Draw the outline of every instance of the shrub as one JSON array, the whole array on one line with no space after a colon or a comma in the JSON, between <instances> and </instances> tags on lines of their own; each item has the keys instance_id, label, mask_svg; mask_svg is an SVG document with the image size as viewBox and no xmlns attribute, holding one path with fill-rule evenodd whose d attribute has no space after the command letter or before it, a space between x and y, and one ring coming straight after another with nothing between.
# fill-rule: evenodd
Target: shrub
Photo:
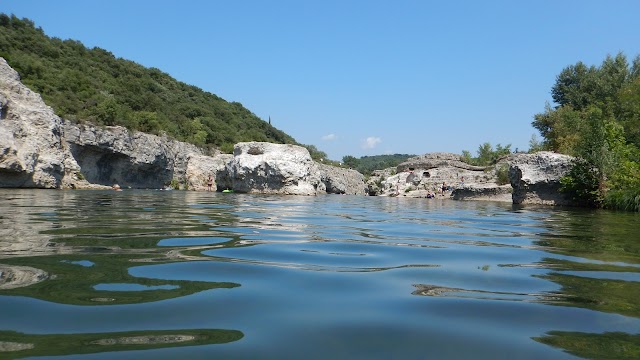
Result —
<instances>
[{"instance_id":1,"label":"shrub","mask_svg":"<svg viewBox=\"0 0 640 360\"><path fill-rule=\"evenodd\" d=\"M632 211L640 212L640 189L632 189L630 190L613 190L608 192L605 197L604 202L604 207L606 208L619 210Z\"/></svg>"},{"instance_id":2,"label":"shrub","mask_svg":"<svg viewBox=\"0 0 640 360\"><path fill-rule=\"evenodd\" d=\"M509 165L507 164L503 164L496 168L497 185L504 185L510 183L508 174L509 170Z\"/></svg>"}]
</instances>

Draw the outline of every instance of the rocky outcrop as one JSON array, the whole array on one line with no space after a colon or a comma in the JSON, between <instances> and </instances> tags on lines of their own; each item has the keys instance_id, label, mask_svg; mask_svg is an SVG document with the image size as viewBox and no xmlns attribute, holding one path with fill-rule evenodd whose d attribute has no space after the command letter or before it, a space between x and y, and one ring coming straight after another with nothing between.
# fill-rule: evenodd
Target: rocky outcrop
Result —
<instances>
[{"instance_id":1,"label":"rocky outcrop","mask_svg":"<svg viewBox=\"0 0 640 360\"><path fill-rule=\"evenodd\" d=\"M366 187L364 181L364 175L355 170L341 168L329 165L321 164L317 164L320 172L321 181L323 183L327 193L333 194L362 195L366 194Z\"/></svg>"},{"instance_id":2,"label":"rocky outcrop","mask_svg":"<svg viewBox=\"0 0 640 360\"><path fill-rule=\"evenodd\" d=\"M299 146L276 144L261 142L247 142L234 145L234 158L227 166L227 174L223 174L219 184L230 185L235 192L250 193L306 195L314 195L325 193L326 188L321 181L320 174L307 149ZM231 184L223 184L225 176Z\"/></svg>"},{"instance_id":3,"label":"rocky outcrop","mask_svg":"<svg viewBox=\"0 0 640 360\"><path fill-rule=\"evenodd\" d=\"M434 153L429 153L408 159L397 166L397 171L399 172L408 171L412 169L421 169L426 170L434 168L446 168L444 167L459 169L474 171L483 171L486 167L475 166L464 163L460 159L460 155L449 153L438 152Z\"/></svg>"},{"instance_id":4,"label":"rocky outcrop","mask_svg":"<svg viewBox=\"0 0 640 360\"><path fill-rule=\"evenodd\" d=\"M512 188L510 185L486 184L481 186L475 185L467 185L453 189L452 191L451 198L455 200L483 200L487 201L512 202Z\"/></svg>"},{"instance_id":5,"label":"rocky outcrop","mask_svg":"<svg viewBox=\"0 0 640 360\"><path fill-rule=\"evenodd\" d=\"M314 162L306 148L296 145L267 143L263 142L249 142L235 144L233 157L227 161L225 169L216 173L216 182L217 190L228 189L243 193L284 194L295 195L343 194L363 195L365 191L364 176L355 170L344 169Z\"/></svg>"},{"instance_id":6,"label":"rocky outcrop","mask_svg":"<svg viewBox=\"0 0 640 360\"><path fill-rule=\"evenodd\" d=\"M459 155L448 153L430 153L411 158L396 167L374 172L367 183L367 189L370 195L389 196L424 197L432 196L436 194L443 195L442 188L444 183L447 189L443 194L448 197L454 194L459 190L468 188L467 193L459 193L456 197L468 199L504 200L505 196L498 196L495 189L499 180L497 175L500 168L507 165L501 162L493 166L485 167L472 166L462 162ZM486 191L482 191L486 187Z\"/></svg>"},{"instance_id":7,"label":"rocky outcrop","mask_svg":"<svg viewBox=\"0 0 640 360\"><path fill-rule=\"evenodd\" d=\"M367 195L375 196L383 194L385 185L386 184L385 180L396 173L396 168L388 168L381 170L376 170L372 171L371 175L366 182L366 191Z\"/></svg>"},{"instance_id":8,"label":"rocky outcrop","mask_svg":"<svg viewBox=\"0 0 640 360\"><path fill-rule=\"evenodd\" d=\"M232 185L230 181L226 167L233 159L233 154L219 154L213 157L196 154L191 154L187 160L187 167L185 176L186 180L186 188L197 191L204 191L208 190L207 182L210 175L213 180L211 191L221 191L225 189L231 189Z\"/></svg>"},{"instance_id":9,"label":"rocky outcrop","mask_svg":"<svg viewBox=\"0 0 640 360\"><path fill-rule=\"evenodd\" d=\"M539 152L532 154L515 154L510 158L509 179L513 189L512 200L514 204L533 204L556 205L571 205L571 201L559 191L560 185L560 178L566 175L571 168L573 158L570 156L549 152Z\"/></svg>"},{"instance_id":10,"label":"rocky outcrop","mask_svg":"<svg viewBox=\"0 0 640 360\"><path fill-rule=\"evenodd\" d=\"M432 153L409 159L397 167L373 173L367 184L370 195L393 196L422 197L432 195L442 195L442 183L446 184L444 195L456 200L485 200L510 202L518 204L572 205L568 198L559 192L560 178L566 175L572 165L573 157L549 152L541 152L533 154L516 153L503 157L494 165L486 167L471 166L461 162L458 155L445 153Z\"/></svg>"},{"instance_id":11,"label":"rocky outcrop","mask_svg":"<svg viewBox=\"0 0 640 360\"><path fill-rule=\"evenodd\" d=\"M53 110L42 101L41 97L22 84L18 74L10 68L4 59L0 58L0 187L105 189L117 184L121 188L162 188L170 186L194 190L206 190L209 176L215 179L211 190L233 189L238 192L257 193L314 195L327 193L352 194L363 194L365 186L362 175L355 171L314 163L305 147L264 143L241 143L236 145L233 155L206 152L194 145L159 136L128 130L122 127L106 127L66 122L54 114Z\"/></svg>"},{"instance_id":12,"label":"rocky outcrop","mask_svg":"<svg viewBox=\"0 0 640 360\"><path fill-rule=\"evenodd\" d=\"M17 187L58 188L66 186L73 181L73 175L80 169L63 140L63 121L55 115L52 109L44 104L39 94L32 91L21 83L18 73L9 66L4 59L0 57L0 187Z\"/></svg>"},{"instance_id":13,"label":"rocky outcrop","mask_svg":"<svg viewBox=\"0 0 640 360\"><path fill-rule=\"evenodd\" d=\"M197 156L204 156L203 151L194 145L159 136L138 132L131 132L123 127L98 127L91 125L79 125L67 123L65 127L65 139L68 143L71 152L81 169L83 177L89 182L94 184L111 185L117 183L122 187L141 188L162 188L169 185L176 178L181 184L187 181L187 170L191 159L197 160Z\"/></svg>"}]
</instances>

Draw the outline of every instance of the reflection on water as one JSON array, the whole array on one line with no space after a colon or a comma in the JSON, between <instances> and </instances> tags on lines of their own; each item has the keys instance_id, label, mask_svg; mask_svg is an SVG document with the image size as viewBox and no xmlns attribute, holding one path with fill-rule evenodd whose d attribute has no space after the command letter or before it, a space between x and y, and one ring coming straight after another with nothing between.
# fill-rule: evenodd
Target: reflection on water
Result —
<instances>
[{"instance_id":1,"label":"reflection on water","mask_svg":"<svg viewBox=\"0 0 640 360\"><path fill-rule=\"evenodd\" d=\"M159 349L164 348L227 343L239 340L244 336L241 332L232 330L185 330L157 331L146 331L93 334L63 334L45 335L25 334L9 331L0 331L0 358L7 354L7 358L38 356L72 355L122 351Z\"/></svg>"},{"instance_id":2,"label":"reflection on water","mask_svg":"<svg viewBox=\"0 0 640 360\"><path fill-rule=\"evenodd\" d=\"M569 332L551 331L547 335L534 339L549 345L564 349L574 355L586 358L601 359L640 359L640 335L634 335L617 332L609 332L601 334L594 334L574 332Z\"/></svg>"},{"instance_id":3,"label":"reflection on water","mask_svg":"<svg viewBox=\"0 0 640 360\"><path fill-rule=\"evenodd\" d=\"M494 203L454 202L441 199L415 199L338 196L290 197L185 192L0 190L0 358L92 354L92 358L139 358L209 357L234 358L424 358L426 354L434 358L547 358L600 357L604 348L617 357L635 357L640 329L640 257L638 214L514 206Z\"/></svg>"}]
</instances>

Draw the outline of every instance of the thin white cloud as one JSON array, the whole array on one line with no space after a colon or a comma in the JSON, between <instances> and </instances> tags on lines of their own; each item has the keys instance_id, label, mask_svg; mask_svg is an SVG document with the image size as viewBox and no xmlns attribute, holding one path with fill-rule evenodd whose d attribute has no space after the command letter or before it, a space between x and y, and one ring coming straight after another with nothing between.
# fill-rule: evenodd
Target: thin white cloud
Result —
<instances>
[{"instance_id":1,"label":"thin white cloud","mask_svg":"<svg viewBox=\"0 0 640 360\"><path fill-rule=\"evenodd\" d=\"M378 144L382 142L381 138L372 136L365 139L362 144L362 148L365 149L371 149L375 148Z\"/></svg>"},{"instance_id":2,"label":"thin white cloud","mask_svg":"<svg viewBox=\"0 0 640 360\"><path fill-rule=\"evenodd\" d=\"M337 135L336 135L332 133L327 135L326 135L322 137L322 140L327 141L331 141L337 139Z\"/></svg>"}]
</instances>

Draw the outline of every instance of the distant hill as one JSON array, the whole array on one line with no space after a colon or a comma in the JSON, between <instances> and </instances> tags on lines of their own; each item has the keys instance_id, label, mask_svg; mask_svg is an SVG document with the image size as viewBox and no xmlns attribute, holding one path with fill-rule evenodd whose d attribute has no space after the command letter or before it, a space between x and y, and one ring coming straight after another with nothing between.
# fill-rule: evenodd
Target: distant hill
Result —
<instances>
[{"instance_id":1,"label":"distant hill","mask_svg":"<svg viewBox=\"0 0 640 360\"><path fill-rule=\"evenodd\" d=\"M351 156L347 156L343 157L344 165L354 169L365 175L370 175L373 170L382 170L391 167L395 167L409 158L417 156L416 155L402 154L393 154L391 155L385 155L365 156L358 158Z\"/></svg>"},{"instance_id":2,"label":"distant hill","mask_svg":"<svg viewBox=\"0 0 640 360\"><path fill-rule=\"evenodd\" d=\"M179 81L156 68L147 68L129 60L118 58L108 51L97 47L89 49L77 41L49 37L30 20L17 18L13 15L0 14L0 54L20 75L23 83L41 94L44 100L62 118L78 122L88 122L100 125L122 125L129 129L158 134L165 133L179 140L202 146L213 146L230 153L235 143L247 141L299 144L292 137L261 119L237 102L229 102L211 93ZM324 153L311 146L307 146L314 158L327 157Z\"/></svg>"}]
</instances>

